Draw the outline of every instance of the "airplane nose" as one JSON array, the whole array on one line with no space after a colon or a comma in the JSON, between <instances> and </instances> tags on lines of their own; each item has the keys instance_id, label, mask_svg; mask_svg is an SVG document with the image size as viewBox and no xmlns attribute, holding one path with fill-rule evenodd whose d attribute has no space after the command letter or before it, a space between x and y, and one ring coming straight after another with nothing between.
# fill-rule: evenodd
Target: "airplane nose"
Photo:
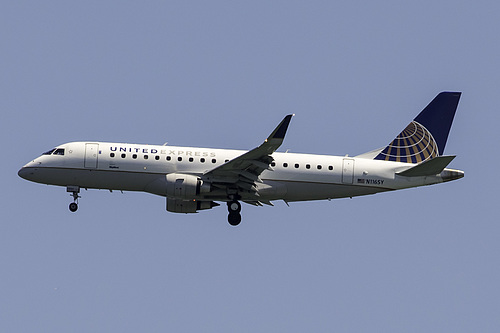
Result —
<instances>
[{"instance_id":1,"label":"airplane nose","mask_svg":"<svg viewBox=\"0 0 500 333\"><path fill-rule=\"evenodd\" d=\"M18 176L24 179L26 179L26 174L27 172L25 168L24 167L22 168L18 171Z\"/></svg>"},{"instance_id":2,"label":"airplane nose","mask_svg":"<svg viewBox=\"0 0 500 333\"><path fill-rule=\"evenodd\" d=\"M31 176L35 175L34 174L34 170L31 168L22 167L18 172L18 176L24 179L29 180L30 180Z\"/></svg>"}]
</instances>

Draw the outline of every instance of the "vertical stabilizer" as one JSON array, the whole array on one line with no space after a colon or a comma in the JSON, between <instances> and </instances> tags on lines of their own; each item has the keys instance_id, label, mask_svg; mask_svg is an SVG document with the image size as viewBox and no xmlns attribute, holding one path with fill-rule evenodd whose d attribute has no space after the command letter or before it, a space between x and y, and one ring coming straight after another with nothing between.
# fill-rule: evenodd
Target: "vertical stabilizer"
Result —
<instances>
[{"instance_id":1,"label":"vertical stabilizer","mask_svg":"<svg viewBox=\"0 0 500 333\"><path fill-rule=\"evenodd\" d=\"M392 161L410 163L420 163L435 157L443 155L447 140L458 104L461 94L460 92L441 92L426 107L394 140L375 157L375 159L388 161Z\"/></svg>"}]
</instances>

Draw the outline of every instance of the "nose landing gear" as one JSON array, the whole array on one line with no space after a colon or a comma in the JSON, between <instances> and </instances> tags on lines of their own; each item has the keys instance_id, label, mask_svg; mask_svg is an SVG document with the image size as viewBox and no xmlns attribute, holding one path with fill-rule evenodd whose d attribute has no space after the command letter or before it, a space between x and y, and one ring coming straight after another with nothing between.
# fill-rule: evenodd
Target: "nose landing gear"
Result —
<instances>
[{"instance_id":1,"label":"nose landing gear","mask_svg":"<svg viewBox=\"0 0 500 333\"><path fill-rule=\"evenodd\" d=\"M229 215L228 216L228 220L229 224L233 226L237 226L241 221L241 213L240 215L241 209L241 205L238 200L234 200L227 202L227 203Z\"/></svg>"},{"instance_id":2,"label":"nose landing gear","mask_svg":"<svg viewBox=\"0 0 500 333\"><path fill-rule=\"evenodd\" d=\"M78 207L77 203L74 202L69 204L69 210L72 212L76 212L78 208Z\"/></svg>"},{"instance_id":3,"label":"nose landing gear","mask_svg":"<svg viewBox=\"0 0 500 333\"><path fill-rule=\"evenodd\" d=\"M67 192L71 192L72 193L71 196L73 197L74 201L75 202L71 203L70 202L69 209L71 212L76 212L78 208L78 198L80 198L79 194L80 190L81 189L77 186L67 186Z\"/></svg>"}]
</instances>

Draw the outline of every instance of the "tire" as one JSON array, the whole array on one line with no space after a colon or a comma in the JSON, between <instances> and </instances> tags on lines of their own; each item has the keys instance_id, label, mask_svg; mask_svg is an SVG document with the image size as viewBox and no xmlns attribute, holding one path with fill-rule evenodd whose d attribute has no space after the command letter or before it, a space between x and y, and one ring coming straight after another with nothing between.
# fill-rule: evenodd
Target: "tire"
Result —
<instances>
[{"instance_id":1,"label":"tire","mask_svg":"<svg viewBox=\"0 0 500 333\"><path fill-rule=\"evenodd\" d=\"M227 203L229 213L239 213L241 210L241 205L238 200L237 202L235 199L235 201L231 201Z\"/></svg>"},{"instance_id":2,"label":"tire","mask_svg":"<svg viewBox=\"0 0 500 333\"><path fill-rule=\"evenodd\" d=\"M241 214L237 213L230 213L228 216L228 221L230 225L235 226L239 225L239 224L241 221Z\"/></svg>"},{"instance_id":3,"label":"tire","mask_svg":"<svg viewBox=\"0 0 500 333\"><path fill-rule=\"evenodd\" d=\"M72 212L76 212L78 208L78 205L75 203L70 203L69 208L70 211Z\"/></svg>"}]
</instances>

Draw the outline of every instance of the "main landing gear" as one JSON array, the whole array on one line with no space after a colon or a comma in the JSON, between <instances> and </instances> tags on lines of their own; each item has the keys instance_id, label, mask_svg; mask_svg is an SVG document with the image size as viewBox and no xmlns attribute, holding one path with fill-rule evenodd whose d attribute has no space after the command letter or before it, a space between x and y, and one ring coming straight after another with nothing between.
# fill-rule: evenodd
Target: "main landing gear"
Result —
<instances>
[{"instance_id":1,"label":"main landing gear","mask_svg":"<svg viewBox=\"0 0 500 333\"><path fill-rule=\"evenodd\" d=\"M79 194L80 190L81 189L77 186L67 186L67 192L71 192L72 193L71 196L73 197L74 201L75 202L70 203L69 208L70 211L72 212L76 212L78 208L78 198L80 198Z\"/></svg>"},{"instance_id":2,"label":"main landing gear","mask_svg":"<svg viewBox=\"0 0 500 333\"><path fill-rule=\"evenodd\" d=\"M241 210L241 206L240 202L236 200L234 200L227 202L227 203L229 215L228 216L228 220L229 224L233 226L237 226L241 221L241 213L240 215Z\"/></svg>"}]
</instances>

